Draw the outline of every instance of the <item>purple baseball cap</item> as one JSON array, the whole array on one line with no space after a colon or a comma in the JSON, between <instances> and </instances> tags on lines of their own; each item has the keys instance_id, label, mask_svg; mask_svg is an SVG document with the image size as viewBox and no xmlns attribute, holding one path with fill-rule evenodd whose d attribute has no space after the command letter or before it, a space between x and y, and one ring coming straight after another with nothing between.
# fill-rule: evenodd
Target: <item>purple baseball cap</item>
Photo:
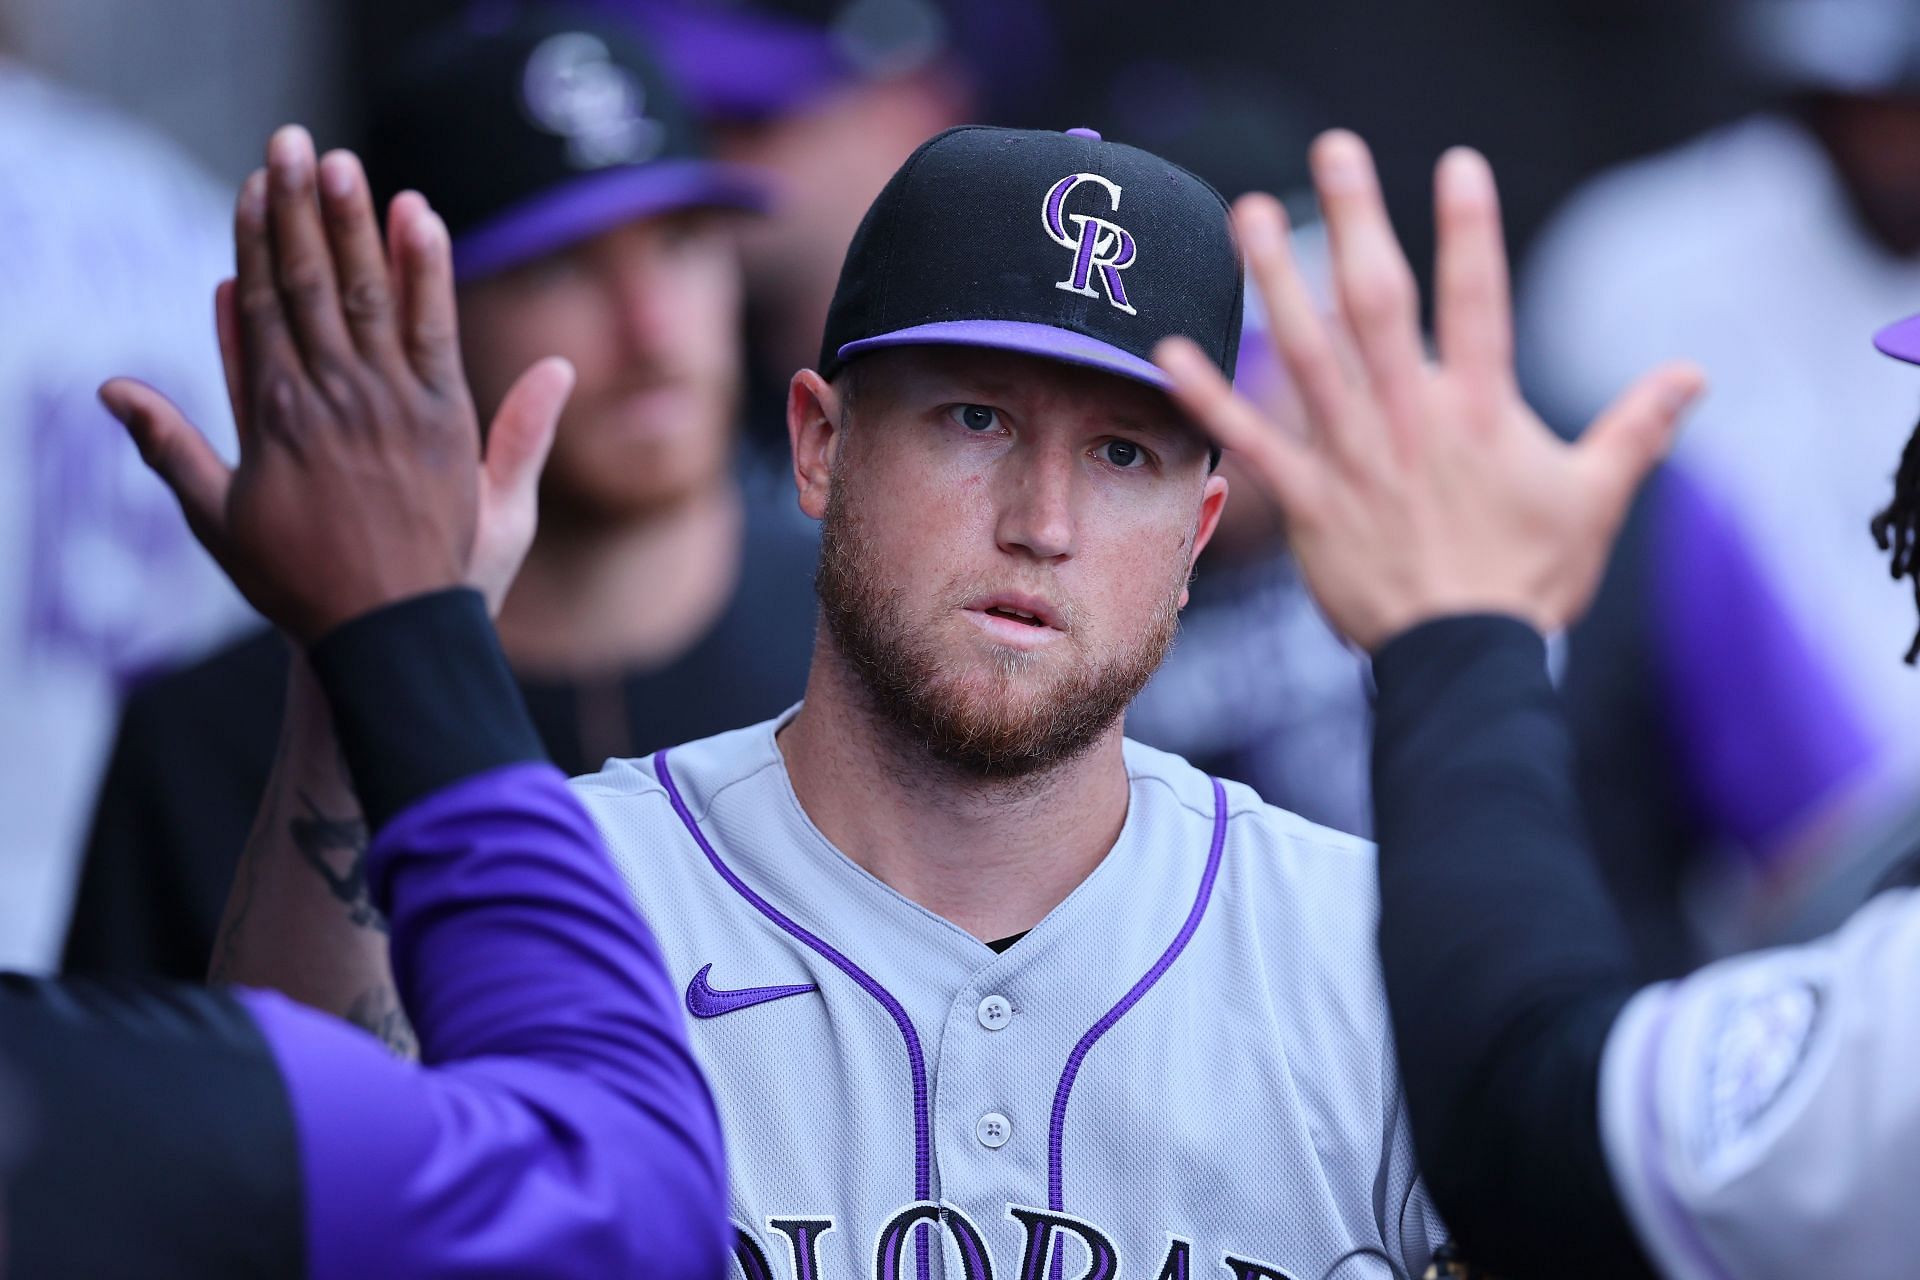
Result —
<instances>
[{"instance_id":1,"label":"purple baseball cap","mask_svg":"<svg viewBox=\"0 0 1920 1280\"><path fill-rule=\"evenodd\" d=\"M769 185L757 171L711 159L693 112L628 24L592 12L512 7L477 9L463 21L441 28L399 60L390 88L376 100L365 160L375 188L384 198L407 187L421 191L448 224L457 279L464 283L525 263L630 221L705 206L761 212L770 205Z\"/></svg>"},{"instance_id":2,"label":"purple baseball cap","mask_svg":"<svg viewBox=\"0 0 1920 1280\"><path fill-rule=\"evenodd\" d=\"M1881 329L1874 336L1874 346L1884 354L1909 363L1920 364L1920 314L1915 314Z\"/></svg>"}]
</instances>

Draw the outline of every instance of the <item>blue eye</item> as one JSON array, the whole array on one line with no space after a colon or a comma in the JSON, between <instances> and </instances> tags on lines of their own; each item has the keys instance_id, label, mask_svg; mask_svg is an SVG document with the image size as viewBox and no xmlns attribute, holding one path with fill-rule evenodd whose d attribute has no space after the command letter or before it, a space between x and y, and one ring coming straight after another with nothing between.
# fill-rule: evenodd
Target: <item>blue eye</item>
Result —
<instances>
[{"instance_id":1,"label":"blue eye","mask_svg":"<svg viewBox=\"0 0 1920 1280\"><path fill-rule=\"evenodd\" d=\"M1131 469L1145 463L1146 453L1137 445L1127 440L1111 440L1101 446L1101 452L1108 462L1123 469Z\"/></svg>"},{"instance_id":2,"label":"blue eye","mask_svg":"<svg viewBox=\"0 0 1920 1280\"><path fill-rule=\"evenodd\" d=\"M955 405L949 412L952 419L958 424L973 432L987 432L1000 426L997 411L985 406L974 404Z\"/></svg>"}]
</instances>

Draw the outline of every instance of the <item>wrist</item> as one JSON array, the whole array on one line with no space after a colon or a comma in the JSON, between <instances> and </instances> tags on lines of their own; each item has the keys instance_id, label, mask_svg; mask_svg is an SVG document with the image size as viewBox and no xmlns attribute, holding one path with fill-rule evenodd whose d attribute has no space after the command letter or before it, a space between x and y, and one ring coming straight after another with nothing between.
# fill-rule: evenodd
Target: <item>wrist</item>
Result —
<instances>
[{"instance_id":1,"label":"wrist","mask_svg":"<svg viewBox=\"0 0 1920 1280\"><path fill-rule=\"evenodd\" d=\"M532 725L478 593L469 588L457 587L414 596L357 617L323 636L310 649L313 665L333 713L344 754L370 824L376 827L418 799L462 779L506 764L545 759L545 750Z\"/></svg>"},{"instance_id":2,"label":"wrist","mask_svg":"<svg viewBox=\"0 0 1920 1280\"><path fill-rule=\"evenodd\" d=\"M390 564L380 572L378 581L348 582L328 598L314 601L303 613L299 626L287 629L300 645L310 649L316 647L329 636L363 618L408 601L467 586L461 571Z\"/></svg>"},{"instance_id":3,"label":"wrist","mask_svg":"<svg viewBox=\"0 0 1920 1280\"><path fill-rule=\"evenodd\" d=\"M1372 631L1370 639L1355 638L1367 653L1377 655L1400 638L1423 628L1460 619L1507 619L1543 637L1563 628L1538 601L1504 599L1492 593L1461 592L1436 596L1396 611L1380 621Z\"/></svg>"}]
</instances>

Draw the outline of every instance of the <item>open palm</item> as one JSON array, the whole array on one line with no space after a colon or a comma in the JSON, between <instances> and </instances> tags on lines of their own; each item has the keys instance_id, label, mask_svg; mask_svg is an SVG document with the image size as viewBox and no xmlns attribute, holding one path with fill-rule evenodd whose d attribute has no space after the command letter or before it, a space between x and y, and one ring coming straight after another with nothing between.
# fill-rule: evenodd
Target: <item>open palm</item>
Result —
<instances>
[{"instance_id":1,"label":"open palm","mask_svg":"<svg viewBox=\"0 0 1920 1280\"><path fill-rule=\"evenodd\" d=\"M1317 311L1290 252L1284 211L1270 196L1245 196L1233 211L1236 233L1269 315L1272 339L1300 397L1307 425L1305 437L1283 429L1234 391L1191 341L1169 338L1156 353L1184 407L1223 447L1236 450L1286 513L1291 544L1320 606L1341 631L1369 651L1421 621L1450 614L1491 612L1518 616L1544 631L1565 627L1589 604L1629 501L1670 441L1681 411L1703 387L1700 374L1688 365L1666 365L1641 378L1573 445L1556 438L1521 399L1514 372L1508 273L1493 177L1484 157L1462 148L1444 156L1437 173L1436 355L1423 347L1414 277L1389 223L1370 156L1358 137L1336 130L1315 142L1312 166L1331 241L1339 319L1331 323Z\"/></svg>"}]
</instances>

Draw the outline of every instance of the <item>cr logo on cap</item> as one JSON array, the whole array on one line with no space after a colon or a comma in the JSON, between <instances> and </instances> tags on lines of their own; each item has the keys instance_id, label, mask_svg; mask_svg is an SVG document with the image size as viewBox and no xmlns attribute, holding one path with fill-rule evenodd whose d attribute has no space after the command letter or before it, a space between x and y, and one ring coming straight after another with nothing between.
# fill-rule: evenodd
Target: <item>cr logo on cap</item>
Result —
<instances>
[{"instance_id":1,"label":"cr logo on cap","mask_svg":"<svg viewBox=\"0 0 1920 1280\"><path fill-rule=\"evenodd\" d=\"M543 129L566 138L568 159L578 169L595 169L617 164L645 163L663 146L664 126L642 115L646 95L637 74L614 61L605 42L590 33L570 32L548 37L529 56L523 76L523 101L532 120Z\"/></svg>"},{"instance_id":2,"label":"cr logo on cap","mask_svg":"<svg viewBox=\"0 0 1920 1280\"><path fill-rule=\"evenodd\" d=\"M1043 204L1043 221L1049 237L1056 243L1075 252L1070 278L1057 282L1054 287L1090 297L1099 297L1101 292L1090 283L1097 267L1109 304L1130 315L1137 314L1135 307L1129 303L1120 272L1136 260L1137 246L1131 234L1116 223L1083 214L1063 214L1068 197L1081 183L1096 183L1108 193L1111 211L1117 212L1123 188L1105 177L1092 173L1074 173L1057 181L1049 190ZM1075 225L1072 233L1066 227L1069 222Z\"/></svg>"}]
</instances>

